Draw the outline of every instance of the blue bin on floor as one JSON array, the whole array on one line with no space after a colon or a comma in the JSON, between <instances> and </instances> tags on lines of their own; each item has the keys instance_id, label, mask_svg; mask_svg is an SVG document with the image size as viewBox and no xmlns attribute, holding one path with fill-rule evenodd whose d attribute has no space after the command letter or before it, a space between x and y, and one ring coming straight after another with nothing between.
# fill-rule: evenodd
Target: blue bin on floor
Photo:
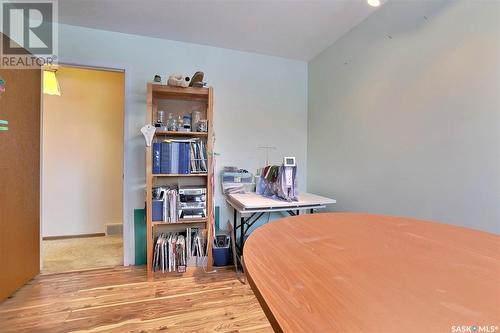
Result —
<instances>
[{"instance_id":1,"label":"blue bin on floor","mask_svg":"<svg viewBox=\"0 0 500 333\"><path fill-rule=\"evenodd\" d=\"M214 266L227 266L230 262L230 236L224 234L220 234L215 237L214 241L213 250L212 248L213 254Z\"/></svg>"}]
</instances>

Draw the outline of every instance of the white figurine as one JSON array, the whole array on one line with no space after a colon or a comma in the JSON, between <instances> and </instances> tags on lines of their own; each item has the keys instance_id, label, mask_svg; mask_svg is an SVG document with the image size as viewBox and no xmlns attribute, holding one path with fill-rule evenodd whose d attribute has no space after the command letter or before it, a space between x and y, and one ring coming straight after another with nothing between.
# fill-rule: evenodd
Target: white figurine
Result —
<instances>
[{"instance_id":1,"label":"white figurine","mask_svg":"<svg viewBox=\"0 0 500 333\"><path fill-rule=\"evenodd\" d=\"M154 136L156 129L153 125L149 124L147 124L141 128L141 131L145 138L147 146L151 146Z\"/></svg>"},{"instance_id":2,"label":"white figurine","mask_svg":"<svg viewBox=\"0 0 500 333\"><path fill-rule=\"evenodd\" d=\"M173 74L175 75L170 75L168 79L168 85L173 86L188 87L190 82L189 83L190 79L189 77L182 74Z\"/></svg>"}]
</instances>

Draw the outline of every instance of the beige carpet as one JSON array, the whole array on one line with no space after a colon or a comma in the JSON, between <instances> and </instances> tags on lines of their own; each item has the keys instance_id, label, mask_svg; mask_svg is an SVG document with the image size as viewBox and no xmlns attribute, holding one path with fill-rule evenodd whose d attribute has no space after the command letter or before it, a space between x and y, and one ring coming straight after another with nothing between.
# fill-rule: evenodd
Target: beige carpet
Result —
<instances>
[{"instance_id":1,"label":"beige carpet","mask_svg":"<svg viewBox=\"0 0 500 333\"><path fill-rule=\"evenodd\" d=\"M114 235L110 236L94 237L56 240L42 240L42 256L43 260L42 273L51 273L89 269L101 267L119 266L123 265L123 239L122 235Z\"/></svg>"}]
</instances>

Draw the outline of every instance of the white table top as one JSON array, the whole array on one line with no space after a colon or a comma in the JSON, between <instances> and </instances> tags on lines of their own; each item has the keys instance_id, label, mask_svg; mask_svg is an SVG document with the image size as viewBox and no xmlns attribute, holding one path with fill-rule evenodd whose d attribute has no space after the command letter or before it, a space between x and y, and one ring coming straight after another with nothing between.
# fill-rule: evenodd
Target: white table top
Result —
<instances>
[{"instance_id":1,"label":"white table top","mask_svg":"<svg viewBox=\"0 0 500 333\"><path fill-rule=\"evenodd\" d=\"M273 211L318 208L324 208L326 205L336 203L336 200L309 193L300 193L298 197L299 201L288 201L269 198L259 195L253 192L242 194L229 194L227 197L227 202L237 210L240 212L250 212Z\"/></svg>"}]
</instances>

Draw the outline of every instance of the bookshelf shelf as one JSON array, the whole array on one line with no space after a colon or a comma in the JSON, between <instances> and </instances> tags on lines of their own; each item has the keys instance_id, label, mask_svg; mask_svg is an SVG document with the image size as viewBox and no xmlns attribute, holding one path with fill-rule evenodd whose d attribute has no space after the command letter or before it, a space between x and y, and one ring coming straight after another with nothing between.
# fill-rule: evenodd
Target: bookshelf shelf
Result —
<instances>
[{"instance_id":1,"label":"bookshelf shelf","mask_svg":"<svg viewBox=\"0 0 500 333\"><path fill-rule=\"evenodd\" d=\"M189 174L152 174L152 177L204 177L208 176L208 173L193 173Z\"/></svg>"},{"instance_id":2,"label":"bookshelf shelf","mask_svg":"<svg viewBox=\"0 0 500 333\"><path fill-rule=\"evenodd\" d=\"M163 136L182 137L207 137L209 133L205 132L186 132L166 131L156 131L155 134L157 136Z\"/></svg>"},{"instance_id":3,"label":"bookshelf shelf","mask_svg":"<svg viewBox=\"0 0 500 333\"><path fill-rule=\"evenodd\" d=\"M206 173L174 174L153 174L153 147L146 147L146 212L147 234L147 266L148 278L168 276L182 276L183 273L160 274L153 272L153 253L155 236L162 232L177 232L181 227L192 228L206 229L207 249L207 267L210 271L212 266L213 218L213 212L212 155L206 156ZM157 110L163 110L177 117L195 110L200 112L202 119L208 120L208 132L185 132L157 131L154 136L159 140L166 138L196 138L205 145L207 153L213 151L213 88L184 88L148 83L147 88L147 123L153 124L157 118ZM206 187L206 218L181 219L174 223L168 223L157 221L152 221L153 194L153 186L158 183L179 184L184 177L189 177L184 182L198 186ZM199 266L195 269L204 269Z\"/></svg>"},{"instance_id":4,"label":"bookshelf shelf","mask_svg":"<svg viewBox=\"0 0 500 333\"><path fill-rule=\"evenodd\" d=\"M206 223L207 221L207 219L182 219L177 222L159 222L153 221L152 224L154 226L170 226L174 225L191 224L195 224Z\"/></svg>"},{"instance_id":5,"label":"bookshelf shelf","mask_svg":"<svg viewBox=\"0 0 500 333\"><path fill-rule=\"evenodd\" d=\"M196 88L190 87L184 88L158 84L150 84L151 86L152 97L156 99L162 99L185 100L205 100L209 98L210 88Z\"/></svg>"}]
</instances>

